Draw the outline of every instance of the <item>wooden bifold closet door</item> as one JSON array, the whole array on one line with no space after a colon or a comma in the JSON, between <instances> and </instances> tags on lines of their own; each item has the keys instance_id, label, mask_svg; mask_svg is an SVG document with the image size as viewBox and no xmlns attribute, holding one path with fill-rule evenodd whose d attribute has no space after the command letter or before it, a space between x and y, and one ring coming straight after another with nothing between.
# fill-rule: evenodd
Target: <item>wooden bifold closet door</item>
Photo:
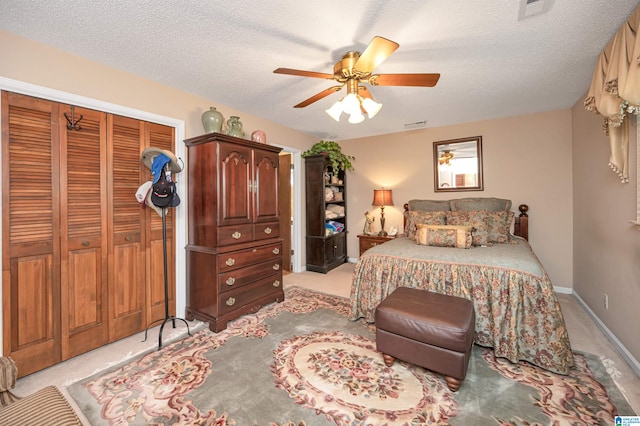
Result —
<instances>
[{"instance_id":1,"label":"wooden bifold closet door","mask_svg":"<svg viewBox=\"0 0 640 426\"><path fill-rule=\"evenodd\" d=\"M21 377L142 330L153 321L164 317L164 312L156 307L164 302L163 282L161 219L152 209L142 209L135 198L135 192L141 183L151 178L151 172L140 163L141 150L151 145L173 150L174 128L77 107L73 111L74 119L81 117L80 130L66 128L67 116L71 117L71 106L2 91L3 224L2 229L3 259L3 354L17 361ZM172 209L168 209L168 245L172 248L174 222ZM175 299L175 279L170 274L171 299ZM168 251L170 268L173 272L174 249ZM175 300L170 304L175 311Z\"/></svg>"}]
</instances>

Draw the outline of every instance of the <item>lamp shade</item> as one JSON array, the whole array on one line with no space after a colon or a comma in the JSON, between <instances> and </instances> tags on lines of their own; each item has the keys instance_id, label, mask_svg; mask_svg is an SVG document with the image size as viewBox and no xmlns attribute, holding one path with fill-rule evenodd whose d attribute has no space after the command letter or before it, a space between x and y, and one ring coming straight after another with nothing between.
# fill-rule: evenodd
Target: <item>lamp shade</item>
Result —
<instances>
[{"instance_id":1,"label":"lamp shade","mask_svg":"<svg viewBox=\"0 0 640 426\"><path fill-rule=\"evenodd\" d=\"M381 189L377 190L374 190L374 195L372 205L375 206L392 206L394 205L392 197L392 190L386 189Z\"/></svg>"},{"instance_id":2,"label":"lamp shade","mask_svg":"<svg viewBox=\"0 0 640 426\"><path fill-rule=\"evenodd\" d=\"M340 118L340 116L342 113L342 106L341 101L337 101L328 109L326 111L327 114L336 121L339 122Z\"/></svg>"}]
</instances>

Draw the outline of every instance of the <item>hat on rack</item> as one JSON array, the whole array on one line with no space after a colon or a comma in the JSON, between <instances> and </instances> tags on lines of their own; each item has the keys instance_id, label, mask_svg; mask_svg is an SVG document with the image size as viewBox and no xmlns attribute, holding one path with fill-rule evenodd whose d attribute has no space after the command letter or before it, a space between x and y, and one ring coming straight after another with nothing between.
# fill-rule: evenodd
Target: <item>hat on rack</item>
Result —
<instances>
[{"instance_id":1,"label":"hat on rack","mask_svg":"<svg viewBox=\"0 0 640 426\"><path fill-rule=\"evenodd\" d=\"M153 168L154 159L160 154L162 154L169 158L169 170L174 173L178 173L182 171L183 167L179 162L175 154L170 151L162 149L155 147L150 147L145 149L142 153L141 160L149 169Z\"/></svg>"}]
</instances>

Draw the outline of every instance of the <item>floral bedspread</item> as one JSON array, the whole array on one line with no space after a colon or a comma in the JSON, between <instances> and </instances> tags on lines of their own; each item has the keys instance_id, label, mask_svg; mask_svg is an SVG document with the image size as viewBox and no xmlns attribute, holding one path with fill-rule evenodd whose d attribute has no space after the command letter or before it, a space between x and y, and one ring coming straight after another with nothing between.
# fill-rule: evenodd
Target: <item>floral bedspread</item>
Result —
<instances>
[{"instance_id":1,"label":"floral bedspread","mask_svg":"<svg viewBox=\"0 0 640 426\"><path fill-rule=\"evenodd\" d=\"M561 309L551 282L539 261L525 240L517 238L514 244L497 244L493 246L462 249L420 246L402 236L384 244L371 248L360 257L355 269L350 296L350 320L362 318L373 324L375 311L378 304L398 287L414 287L473 300L476 314L475 344L493 348L495 355L516 362L522 360L559 374L566 374L574 364L573 354Z\"/></svg>"}]
</instances>

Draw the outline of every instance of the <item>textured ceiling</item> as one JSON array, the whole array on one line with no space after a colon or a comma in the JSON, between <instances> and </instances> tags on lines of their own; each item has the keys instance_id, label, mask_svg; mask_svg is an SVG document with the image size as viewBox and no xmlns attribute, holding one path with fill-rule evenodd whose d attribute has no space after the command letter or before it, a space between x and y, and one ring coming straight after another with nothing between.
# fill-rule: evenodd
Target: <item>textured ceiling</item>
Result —
<instances>
[{"instance_id":1,"label":"textured ceiling","mask_svg":"<svg viewBox=\"0 0 640 426\"><path fill-rule=\"evenodd\" d=\"M598 54L639 3L635 0L544 0L551 5L549 12L518 20L521 0L418 0L228 1L113 0L109 1L52 0L45 1L3 0L0 6L0 28L8 31L211 100L213 105L219 103L322 138L337 140L405 131L405 124L427 120L427 127L569 108L586 93ZM347 50L362 51L376 34L397 42L401 46L374 73L441 73L441 77L436 87L372 87L369 92L384 106L377 116L360 124L336 123L323 112L346 93L345 89L300 110L292 106L333 85L333 81L274 74L272 70L281 67L332 73L333 66Z\"/></svg>"}]
</instances>

